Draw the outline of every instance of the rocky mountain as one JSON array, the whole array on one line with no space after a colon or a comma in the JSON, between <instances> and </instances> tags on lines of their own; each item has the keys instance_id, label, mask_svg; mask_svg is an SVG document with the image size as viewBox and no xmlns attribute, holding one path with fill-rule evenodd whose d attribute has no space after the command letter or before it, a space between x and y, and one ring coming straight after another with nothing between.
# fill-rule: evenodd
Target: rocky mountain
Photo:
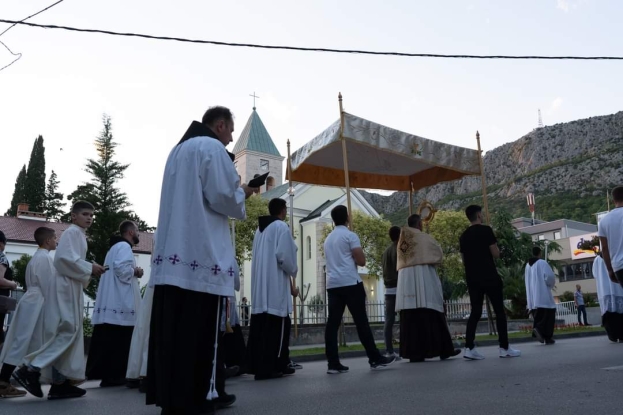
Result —
<instances>
[{"instance_id":1,"label":"rocky mountain","mask_svg":"<svg viewBox=\"0 0 623 415\"><path fill-rule=\"evenodd\" d=\"M484 159L490 210L492 214L496 209L505 208L516 216L530 216L526 201L527 192L535 193L537 217L546 220L565 218L595 223L595 213L607 209L606 191L623 183L623 111L612 115L595 117L538 128L513 142L505 144L486 153ZM482 203L480 176L472 176L453 182L439 184L419 191L414 196L414 205L425 199L430 201L437 209L454 210L461 209L471 203ZM403 224L408 212L408 196L406 192L397 192L389 196L366 192L362 192L364 196L378 212L383 212L392 223Z\"/></svg>"}]
</instances>

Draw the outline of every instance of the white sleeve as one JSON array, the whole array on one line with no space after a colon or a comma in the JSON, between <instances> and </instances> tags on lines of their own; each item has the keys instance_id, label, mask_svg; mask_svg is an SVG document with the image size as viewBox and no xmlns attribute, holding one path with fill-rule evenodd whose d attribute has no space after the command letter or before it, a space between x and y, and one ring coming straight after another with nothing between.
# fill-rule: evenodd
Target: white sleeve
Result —
<instances>
[{"instance_id":1,"label":"white sleeve","mask_svg":"<svg viewBox=\"0 0 623 415\"><path fill-rule=\"evenodd\" d=\"M113 274L121 283L128 284L132 283L132 278L134 278L134 271L135 265L134 258L132 250L130 246L124 242L118 242L126 246L121 247L118 251L113 261L112 268L113 266Z\"/></svg>"},{"instance_id":2,"label":"white sleeve","mask_svg":"<svg viewBox=\"0 0 623 415\"><path fill-rule=\"evenodd\" d=\"M83 259L80 254L80 240L78 239L81 235L71 233L65 238L61 238L58 245L54 259L54 266L61 275L86 283L90 280L92 269L92 264ZM71 232L71 229L64 232Z\"/></svg>"},{"instance_id":3,"label":"white sleeve","mask_svg":"<svg viewBox=\"0 0 623 415\"><path fill-rule=\"evenodd\" d=\"M242 220L246 219L245 200L246 199L244 190L240 186L240 179L231 160L224 147L220 150L211 152L201 163L200 178L204 196L209 207L213 210L223 215Z\"/></svg>"},{"instance_id":4,"label":"white sleeve","mask_svg":"<svg viewBox=\"0 0 623 415\"><path fill-rule=\"evenodd\" d=\"M546 261L542 261L544 262L542 265L545 282L548 288L553 288L555 284L555 275L552 268L551 267Z\"/></svg>"},{"instance_id":5,"label":"white sleeve","mask_svg":"<svg viewBox=\"0 0 623 415\"><path fill-rule=\"evenodd\" d=\"M531 291L531 279L530 281L531 268L529 264L526 264L525 268L525 272L524 274L526 290L527 307L528 311L533 309L533 305Z\"/></svg>"},{"instance_id":6,"label":"white sleeve","mask_svg":"<svg viewBox=\"0 0 623 415\"><path fill-rule=\"evenodd\" d=\"M280 227L277 243L276 256L279 266L284 272L290 276L295 277L298 271L297 260L297 248L291 236L289 228L284 227Z\"/></svg>"}]
</instances>

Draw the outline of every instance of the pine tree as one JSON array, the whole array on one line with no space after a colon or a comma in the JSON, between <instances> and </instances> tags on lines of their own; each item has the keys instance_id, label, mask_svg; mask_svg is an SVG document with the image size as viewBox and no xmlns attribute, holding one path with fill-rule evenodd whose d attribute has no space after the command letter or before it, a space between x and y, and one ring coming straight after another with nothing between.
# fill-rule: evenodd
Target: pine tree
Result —
<instances>
[{"instance_id":1,"label":"pine tree","mask_svg":"<svg viewBox=\"0 0 623 415\"><path fill-rule=\"evenodd\" d=\"M115 149L118 145L113 139L111 117L104 115L103 120L103 128L95 143L98 159L87 159L86 171L92 175L90 182L81 185L67 197L72 201L84 200L93 204L95 208L95 216L93 224L87 233L89 240L89 248L88 259L103 265L108 249L111 236L117 232L119 226L122 221L128 219L134 219L144 227L148 225L135 214L127 210L129 203L127 195L118 188L116 183L124 177L124 171L130 166L114 161ZM88 296L95 300L98 284L98 279L92 279L90 284L85 291ZM69 215L65 214L62 221L69 220Z\"/></svg>"},{"instance_id":2,"label":"pine tree","mask_svg":"<svg viewBox=\"0 0 623 415\"><path fill-rule=\"evenodd\" d=\"M9 210L4 214L7 216L16 216L18 204L26 202L25 187L27 174L26 165L24 165L20 171L16 180L14 191L12 198L11 203Z\"/></svg>"},{"instance_id":3,"label":"pine tree","mask_svg":"<svg viewBox=\"0 0 623 415\"><path fill-rule=\"evenodd\" d=\"M45 211L47 215L48 219L59 221L63 212L62 208L66 204L63 201L63 194L57 192L58 187L59 183L56 173L52 169L47 185L45 195Z\"/></svg>"},{"instance_id":4,"label":"pine tree","mask_svg":"<svg viewBox=\"0 0 623 415\"><path fill-rule=\"evenodd\" d=\"M43 137L40 135L35 141L32 150L26 176L25 193L25 202L29 204L29 211L36 212L44 212L45 206L46 177L45 170L45 150Z\"/></svg>"}]
</instances>

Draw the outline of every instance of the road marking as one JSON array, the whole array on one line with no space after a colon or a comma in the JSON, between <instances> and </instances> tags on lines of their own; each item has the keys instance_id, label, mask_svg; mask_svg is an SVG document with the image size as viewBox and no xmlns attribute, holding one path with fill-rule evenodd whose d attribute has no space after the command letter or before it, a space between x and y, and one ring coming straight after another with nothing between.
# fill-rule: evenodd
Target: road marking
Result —
<instances>
[{"instance_id":1,"label":"road marking","mask_svg":"<svg viewBox=\"0 0 623 415\"><path fill-rule=\"evenodd\" d=\"M623 365L621 366L616 366L612 367L602 368L604 370L623 370Z\"/></svg>"}]
</instances>

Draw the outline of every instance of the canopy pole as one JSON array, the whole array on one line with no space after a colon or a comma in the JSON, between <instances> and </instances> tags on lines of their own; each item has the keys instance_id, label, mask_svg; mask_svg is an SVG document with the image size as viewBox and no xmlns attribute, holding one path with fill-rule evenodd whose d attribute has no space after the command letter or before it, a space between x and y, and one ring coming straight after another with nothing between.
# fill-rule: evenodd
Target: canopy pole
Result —
<instances>
[{"instance_id":1,"label":"canopy pole","mask_svg":"<svg viewBox=\"0 0 623 415\"><path fill-rule=\"evenodd\" d=\"M413 184L414 183L410 182L410 186L411 188L409 191L409 215L412 215L413 213Z\"/></svg>"},{"instance_id":2,"label":"canopy pole","mask_svg":"<svg viewBox=\"0 0 623 415\"><path fill-rule=\"evenodd\" d=\"M347 147L346 142L344 136L344 114L342 100L342 96L341 91L338 96L340 115L340 138L342 143L343 163L345 179L345 184L347 200L347 205L349 217L349 221L348 226L351 231L353 229L352 222L351 200L351 196L349 178L348 158L347 153Z\"/></svg>"},{"instance_id":3,"label":"canopy pole","mask_svg":"<svg viewBox=\"0 0 623 415\"><path fill-rule=\"evenodd\" d=\"M479 159L480 172L483 198L483 205L485 216L485 224L488 225L490 224L490 219L489 214L488 203L484 165L480 141L480 135L477 130L476 136ZM492 313L490 304L488 296L486 299L486 303L487 317L489 329L491 335L497 334L495 327L493 323Z\"/></svg>"},{"instance_id":4,"label":"canopy pole","mask_svg":"<svg viewBox=\"0 0 623 415\"><path fill-rule=\"evenodd\" d=\"M293 212L294 194L294 190L292 184L291 175L291 158L290 141L288 138L287 143L287 167L289 190L288 188L289 198L289 225L292 237L294 238L294 223ZM293 306L294 328L294 337L297 338L298 336L298 326L296 297L294 295L293 300ZM301 250L303 247L301 244Z\"/></svg>"},{"instance_id":5,"label":"canopy pole","mask_svg":"<svg viewBox=\"0 0 623 415\"><path fill-rule=\"evenodd\" d=\"M490 225L490 220L488 206L488 201L487 194L485 173L484 168L484 164L481 147L480 140L480 135L477 130L476 136L477 144L479 159L480 172L481 178L481 182L483 198L483 206L485 214L485 224Z\"/></svg>"}]
</instances>

